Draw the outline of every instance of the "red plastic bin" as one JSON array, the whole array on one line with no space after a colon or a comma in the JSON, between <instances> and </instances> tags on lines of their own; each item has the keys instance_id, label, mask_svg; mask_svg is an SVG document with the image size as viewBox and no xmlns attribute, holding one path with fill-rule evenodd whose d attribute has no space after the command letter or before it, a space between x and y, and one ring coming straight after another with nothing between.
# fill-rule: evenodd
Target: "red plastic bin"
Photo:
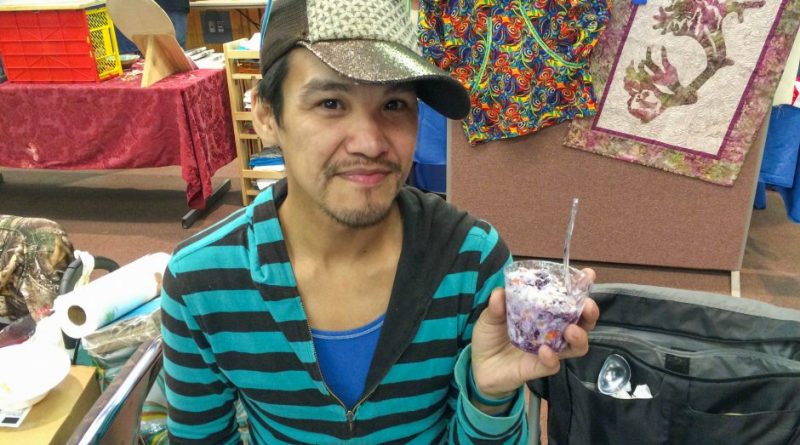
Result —
<instances>
[{"instance_id":1,"label":"red plastic bin","mask_svg":"<svg viewBox=\"0 0 800 445\"><path fill-rule=\"evenodd\" d=\"M3 60L8 81L14 82L65 83L88 82L98 82L121 74L122 72L113 24L103 3L98 1L82 1L74 4L95 6L80 9L38 10L0 10L0 56Z\"/></svg>"}]
</instances>

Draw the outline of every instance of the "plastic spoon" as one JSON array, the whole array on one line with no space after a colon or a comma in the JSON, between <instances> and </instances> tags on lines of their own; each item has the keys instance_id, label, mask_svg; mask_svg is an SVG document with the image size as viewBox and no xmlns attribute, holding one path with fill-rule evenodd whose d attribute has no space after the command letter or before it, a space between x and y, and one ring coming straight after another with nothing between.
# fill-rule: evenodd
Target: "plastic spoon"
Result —
<instances>
[{"instance_id":1,"label":"plastic spoon","mask_svg":"<svg viewBox=\"0 0 800 445\"><path fill-rule=\"evenodd\" d=\"M611 354L605 360L598 375L597 386L598 390L603 394L608 395L612 395L624 389L631 379L631 369L629 364L625 358L617 354Z\"/></svg>"},{"instance_id":2,"label":"plastic spoon","mask_svg":"<svg viewBox=\"0 0 800 445\"><path fill-rule=\"evenodd\" d=\"M569 261L570 255L570 247L575 221L579 200L578 198L573 198L571 208L569 221L566 230L563 253L564 279L566 291L568 295L571 294L570 275Z\"/></svg>"}]
</instances>

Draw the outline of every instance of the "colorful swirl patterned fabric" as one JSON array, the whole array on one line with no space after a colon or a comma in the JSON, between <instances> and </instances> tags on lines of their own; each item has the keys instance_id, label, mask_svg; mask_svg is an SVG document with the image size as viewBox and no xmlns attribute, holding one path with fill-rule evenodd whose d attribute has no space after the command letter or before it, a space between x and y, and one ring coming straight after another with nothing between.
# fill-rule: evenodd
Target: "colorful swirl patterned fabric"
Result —
<instances>
[{"instance_id":1,"label":"colorful swirl patterned fabric","mask_svg":"<svg viewBox=\"0 0 800 445\"><path fill-rule=\"evenodd\" d=\"M471 93L471 112L462 124L471 144L525 135L575 118L592 116L597 111L591 76L586 66L590 54L609 20L609 7L606 0L420 0L419 33L423 55L462 83Z\"/></svg>"}]
</instances>

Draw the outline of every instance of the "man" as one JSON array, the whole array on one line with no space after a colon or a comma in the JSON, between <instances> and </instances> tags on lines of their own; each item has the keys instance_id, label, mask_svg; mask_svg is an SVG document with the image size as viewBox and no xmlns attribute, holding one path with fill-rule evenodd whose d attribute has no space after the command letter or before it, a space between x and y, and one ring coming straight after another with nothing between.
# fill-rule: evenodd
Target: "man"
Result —
<instances>
[{"instance_id":1,"label":"man","mask_svg":"<svg viewBox=\"0 0 800 445\"><path fill-rule=\"evenodd\" d=\"M288 177L260 194L255 202L178 247L164 279L163 316L170 443L237 443L234 402L238 398L247 414L251 442L264 444L493 443L524 444L527 436L522 385L527 381L557 372L560 357L544 346L537 355L526 354L510 345L505 323L502 267L510 261L510 252L490 225L455 209L436 196L404 187L413 156L417 125L417 97L450 118L462 118L469 110L468 95L462 86L415 54L415 32L403 2L395 0L286 0L267 4L261 58L263 79L254 98L254 125L264 145L281 145ZM570 345L561 358L585 354L588 347L587 333L598 317L597 305L589 301L580 326L571 325L564 335Z\"/></svg>"},{"instance_id":2,"label":"man","mask_svg":"<svg viewBox=\"0 0 800 445\"><path fill-rule=\"evenodd\" d=\"M189 0L155 0L158 5L165 11L173 25L175 32L176 38L179 44L184 50L186 49L187 29L188 16L190 11L190 4Z\"/></svg>"}]
</instances>

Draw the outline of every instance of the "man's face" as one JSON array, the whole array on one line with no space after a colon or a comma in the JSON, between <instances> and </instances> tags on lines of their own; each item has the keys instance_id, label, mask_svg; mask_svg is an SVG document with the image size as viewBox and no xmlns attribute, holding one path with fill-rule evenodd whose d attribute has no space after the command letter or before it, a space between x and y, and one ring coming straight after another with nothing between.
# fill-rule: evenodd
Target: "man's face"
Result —
<instances>
[{"instance_id":1,"label":"man's face","mask_svg":"<svg viewBox=\"0 0 800 445\"><path fill-rule=\"evenodd\" d=\"M281 126L277 126L270 107L257 103L256 120L267 119L267 139L276 141L283 149L289 184L289 198L303 205L313 205L339 223L349 227L367 227L382 221L388 213L399 190L407 178L412 161L417 132L416 93L410 84L379 85L360 84L339 75L306 49L300 48L289 53L288 70L282 89L284 103Z\"/></svg>"}]
</instances>

